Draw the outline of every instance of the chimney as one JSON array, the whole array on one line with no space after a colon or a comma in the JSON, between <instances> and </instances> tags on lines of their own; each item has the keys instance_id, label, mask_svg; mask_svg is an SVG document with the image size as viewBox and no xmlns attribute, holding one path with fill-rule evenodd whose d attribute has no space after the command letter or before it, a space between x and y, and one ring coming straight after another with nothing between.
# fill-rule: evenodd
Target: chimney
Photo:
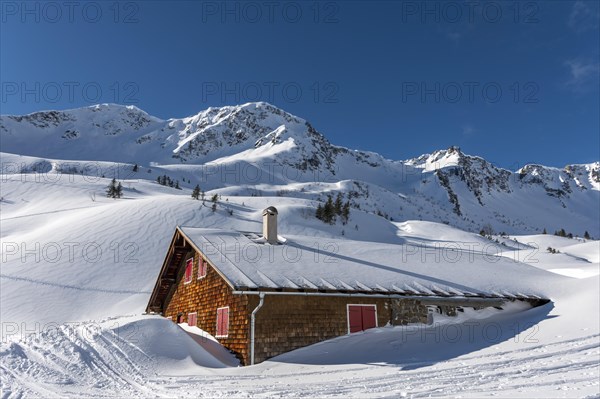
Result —
<instances>
[{"instance_id":1,"label":"chimney","mask_svg":"<svg viewBox=\"0 0 600 399\"><path fill-rule=\"evenodd\" d=\"M277 216L278 212L276 208L272 206L270 206L263 211L263 236L268 243L273 244L278 244L277 233Z\"/></svg>"}]
</instances>

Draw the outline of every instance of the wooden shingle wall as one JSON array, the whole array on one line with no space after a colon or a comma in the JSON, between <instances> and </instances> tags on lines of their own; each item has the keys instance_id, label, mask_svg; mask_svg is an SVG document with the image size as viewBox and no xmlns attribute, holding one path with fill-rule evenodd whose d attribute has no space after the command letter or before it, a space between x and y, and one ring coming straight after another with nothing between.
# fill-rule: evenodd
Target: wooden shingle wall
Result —
<instances>
[{"instance_id":1,"label":"wooden shingle wall","mask_svg":"<svg viewBox=\"0 0 600 399\"><path fill-rule=\"evenodd\" d=\"M233 295L231 289L210 264L205 277L198 279L198 261L199 253L193 252L183 257L181 271L185 270L185 262L193 255L194 261L192 282L184 284L183 272L179 273L174 291L163 312L164 317L171 317L175 322L179 313L183 313L183 321L187 322L188 313L197 312L197 326L212 335L216 336L217 308L229 306L229 335L224 338L217 338L220 343L232 351L244 364L248 364L249 358L248 346L249 338L249 320L247 308L248 297L244 295Z\"/></svg>"},{"instance_id":2,"label":"wooden shingle wall","mask_svg":"<svg viewBox=\"0 0 600 399\"><path fill-rule=\"evenodd\" d=\"M269 358L289 351L348 333L347 304L373 304L377 306L377 316L378 326L384 326L390 321L391 311L388 300L383 298L357 298L335 297L299 296L272 296L266 295L263 306L256 315L256 323L255 362L259 363ZM250 313L257 305L259 300L257 296L249 296L249 309Z\"/></svg>"}]
</instances>

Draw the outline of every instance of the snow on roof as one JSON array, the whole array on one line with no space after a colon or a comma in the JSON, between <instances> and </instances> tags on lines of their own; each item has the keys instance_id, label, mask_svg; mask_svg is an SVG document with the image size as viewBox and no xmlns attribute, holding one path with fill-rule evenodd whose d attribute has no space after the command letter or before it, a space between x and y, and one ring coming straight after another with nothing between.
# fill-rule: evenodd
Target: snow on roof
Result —
<instances>
[{"instance_id":1,"label":"snow on roof","mask_svg":"<svg viewBox=\"0 0 600 399\"><path fill-rule=\"evenodd\" d=\"M455 245L437 248L337 239L327 239L298 235L288 236L277 245L269 245L257 234L229 230L186 227L178 227L183 234L236 289L273 289L278 288L316 290L333 290L414 295L487 296L515 296L544 297L535 286L548 277L547 273L534 267L507 258L459 248Z\"/></svg>"}]
</instances>

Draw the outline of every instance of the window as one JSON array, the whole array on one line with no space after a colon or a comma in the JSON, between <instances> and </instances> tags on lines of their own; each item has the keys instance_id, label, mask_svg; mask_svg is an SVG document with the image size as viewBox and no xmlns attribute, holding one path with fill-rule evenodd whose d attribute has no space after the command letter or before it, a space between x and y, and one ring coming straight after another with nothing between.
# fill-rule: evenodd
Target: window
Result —
<instances>
[{"instance_id":1,"label":"window","mask_svg":"<svg viewBox=\"0 0 600 399\"><path fill-rule=\"evenodd\" d=\"M197 313L195 312L191 313L189 313L188 316L187 322L189 326L196 326L197 324Z\"/></svg>"},{"instance_id":2,"label":"window","mask_svg":"<svg viewBox=\"0 0 600 399\"><path fill-rule=\"evenodd\" d=\"M196 278L200 279L206 276L207 272L208 265L207 260L200 256L199 255L198 268L198 277Z\"/></svg>"},{"instance_id":3,"label":"window","mask_svg":"<svg viewBox=\"0 0 600 399\"><path fill-rule=\"evenodd\" d=\"M217 322L216 337L228 337L229 321L229 307L217 308Z\"/></svg>"},{"instance_id":4,"label":"window","mask_svg":"<svg viewBox=\"0 0 600 399\"><path fill-rule=\"evenodd\" d=\"M348 329L349 333L352 333L365 330L371 328L377 327L376 305L351 305L347 305L348 317Z\"/></svg>"},{"instance_id":5,"label":"window","mask_svg":"<svg viewBox=\"0 0 600 399\"><path fill-rule=\"evenodd\" d=\"M184 278L184 284L190 283L192 281L193 265L193 258L191 258L186 261L186 266Z\"/></svg>"}]
</instances>

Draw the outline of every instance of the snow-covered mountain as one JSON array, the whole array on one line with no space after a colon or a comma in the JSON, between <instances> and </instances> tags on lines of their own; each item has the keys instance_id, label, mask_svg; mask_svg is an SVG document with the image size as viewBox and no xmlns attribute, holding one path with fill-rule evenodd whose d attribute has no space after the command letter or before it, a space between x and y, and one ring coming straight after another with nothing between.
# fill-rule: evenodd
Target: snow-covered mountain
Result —
<instances>
[{"instance_id":1,"label":"snow-covered mountain","mask_svg":"<svg viewBox=\"0 0 600 399\"><path fill-rule=\"evenodd\" d=\"M0 343L0 388L3 398L44 397L172 397L175 391L185 396L313 396L434 396L475 396L500 390L504 396L525 397L598 396L598 281L600 253L597 240L572 239L546 234L514 234L563 228L572 234L599 236L599 164L573 165L559 169L530 164L514 172L499 168L481 158L467 155L455 147L405 161L390 161L377 154L346 149L333 145L307 122L265 103L209 109L193 117L163 121L133 107L102 105L68 111L0 117L0 220L1 224L0 315L3 325ZM453 318L436 318L433 326L383 327L346 336L289 353L257 366L229 368L233 357L199 329L194 339L173 323L158 316L143 314L176 225L261 232L262 209L273 204L279 208L278 230L282 237L308 236L324 247L348 239L410 246L426 277L431 262L455 262L454 253L473 258L473 266L455 271L467 280L493 268L493 273L508 273L502 289L518 295L521 287L553 301L531 310L508 305L504 310L470 311ZM315 217L317 202L339 192L353 204L347 223L325 223ZM123 184L123 199L108 198L104 193L113 175ZM437 289L436 278L408 281L406 289ZM200 184L208 199L216 195L215 207L190 197L194 185ZM484 237L476 233L487 223L512 235ZM183 190L156 183L166 175Z\"/></svg>"},{"instance_id":2,"label":"snow-covered mountain","mask_svg":"<svg viewBox=\"0 0 600 399\"><path fill-rule=\"evenodd\" d=\"M324 200L327 194L341 192L351 199L353 206L395 220L419 219L446 223L471 231L478 231L487 223L497 232L518 233L564 230L580 237L586 231L596 237L600 235L600 163L569 165L562 169L529 164L516 171L499 168L482 158L468 155L455 146L404 161L388 160L376 153L352 150L332 144L308 122L266 103L249 103L244 105L210 108L188 118L163 120L149 115L136 107L105 104L65 111L40 112L24 116L0 116L1 152L37 157L26 160L4 156L5 160L18 163L18 170L42 169L60 168L65 160L117 162L145 167L148 173L140 178L154 179L158 175L166 174L187 189L199 183L204 189L219 189L230 195L274 195ZM111 176L115 171L102 170L102 176ZM92 173L82 166L83 173Z\"/></svg>"}]
</instances>

